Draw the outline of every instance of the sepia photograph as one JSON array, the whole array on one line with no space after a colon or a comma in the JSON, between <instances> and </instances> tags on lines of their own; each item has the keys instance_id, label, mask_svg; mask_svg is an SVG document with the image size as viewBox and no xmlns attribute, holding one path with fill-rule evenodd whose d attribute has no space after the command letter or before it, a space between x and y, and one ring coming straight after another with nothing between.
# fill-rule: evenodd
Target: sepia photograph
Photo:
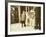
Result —
<instances>
[{"instance_id":1,"label":"sepia photograph","mask_svg":"<svg viewBox=\"0 0 46 37\"><path fill-rule=\"evenodd\" d=\"M19 34L27 34L30 33L28 34L37 33L43 33L43 4L38 4L26 3L21 3L13 2L9 2L8 5L8 35L16 34L14 35Z\"/></svg>"}]
</instances>

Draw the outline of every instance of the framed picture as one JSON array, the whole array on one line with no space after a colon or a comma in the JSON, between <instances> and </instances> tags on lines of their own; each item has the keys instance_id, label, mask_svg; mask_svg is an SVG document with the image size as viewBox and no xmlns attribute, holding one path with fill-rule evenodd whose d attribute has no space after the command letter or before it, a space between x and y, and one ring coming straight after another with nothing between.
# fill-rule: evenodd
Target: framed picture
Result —
<instances>
[{"instance_id":1,"label":"framed picture","mask_svg":"<svg viewBox=\"0 0 46 37\"><path fill-rule=\"evenodd\" d=\"M8 1L6 7L6 13L5 11L6 15L5 14L6 18L6 23L5 21L6 26L5 24L6 30L6 34L10 36L10 35L13 36L17 36L21 35L19 36L24 35L36 35L45 34L45 3L43 2L28 2L24 1L26 2L22 1Z\"/></svg>"}]
</instances>

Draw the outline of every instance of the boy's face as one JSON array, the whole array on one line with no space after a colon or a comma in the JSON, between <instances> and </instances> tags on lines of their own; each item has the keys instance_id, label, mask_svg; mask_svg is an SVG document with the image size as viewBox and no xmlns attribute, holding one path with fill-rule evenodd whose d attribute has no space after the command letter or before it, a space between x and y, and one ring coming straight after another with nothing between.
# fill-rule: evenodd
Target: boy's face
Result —
<instances>
[{"instance_id":1,"label":"boy's face","mask_svg":"<svg viewBox=\"0 0 46 37\"><path fill-rule=\"evenodd\" d=\"M35 15L35 11L31 10L29 13L30 17L36 16Z\"/></svg>"},{"instance_id":2,"label":"boy's face","mask_svg":"<svg viewBox=\"0 0 46 37\"><path fill-rule=\"evenodd\" d=\"M25 14L25 11L22 12Z\"/></svg>"}]
</instances>

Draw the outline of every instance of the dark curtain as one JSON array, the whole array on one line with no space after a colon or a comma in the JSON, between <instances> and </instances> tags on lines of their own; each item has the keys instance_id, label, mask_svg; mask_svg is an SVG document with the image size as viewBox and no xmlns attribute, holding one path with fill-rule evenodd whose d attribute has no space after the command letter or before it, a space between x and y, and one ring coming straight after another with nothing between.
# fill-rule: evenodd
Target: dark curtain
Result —
<instances>
[{"instance_id":1,"label":"dark curtain","mask_svg":"<svg viewBox=\"0 0 46 37\"><path fill-rule=\"evenodd\" d=\"M36 23L35 28L36 29L41 29L41 8L40 7L36 7L35 12L35 25Z\"/></svg>"},{"instance_id":2,"label":"dark curtain","mask_svg":"<svg viewBox=\"0 0 46 37\"><path fill-rule=\"evenodd\" d=\"M15 6L11 6L11 20L11 24L16 23L20 22L19 21L18 10L19 9ZM13 13L14 15L13 17L12 15ZM13 7L15 10L12 9Z\"/></svg>"}]
</instances>

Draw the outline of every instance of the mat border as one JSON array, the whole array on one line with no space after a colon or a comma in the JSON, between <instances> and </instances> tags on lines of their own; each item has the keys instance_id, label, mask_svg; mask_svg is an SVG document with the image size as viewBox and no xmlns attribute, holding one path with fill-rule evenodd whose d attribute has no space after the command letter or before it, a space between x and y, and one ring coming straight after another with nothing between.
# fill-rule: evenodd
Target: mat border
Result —
<instances>
[{"instance_id":1,"label":"mat border","mask_svg":"<svg viewBox=\"0 0 46 37\"><path fill-rule=\"evenodd\" d=\"M43 2L33 2L29 1L31 2L27 1L9 1L5 0L5 35L6 37L11 36L22 36L33 35L41 35L45 34L45 3ZM43 16L43 33L36 33L28 34L30 33L25 34L21 34L13 35L8 35L8 13L7 15L8 11L7 12L8 8L8 2L14 2L23 3L27 3L38 4L43 4L43 13L44 11Z\"/></svg>"}]
</instances>

